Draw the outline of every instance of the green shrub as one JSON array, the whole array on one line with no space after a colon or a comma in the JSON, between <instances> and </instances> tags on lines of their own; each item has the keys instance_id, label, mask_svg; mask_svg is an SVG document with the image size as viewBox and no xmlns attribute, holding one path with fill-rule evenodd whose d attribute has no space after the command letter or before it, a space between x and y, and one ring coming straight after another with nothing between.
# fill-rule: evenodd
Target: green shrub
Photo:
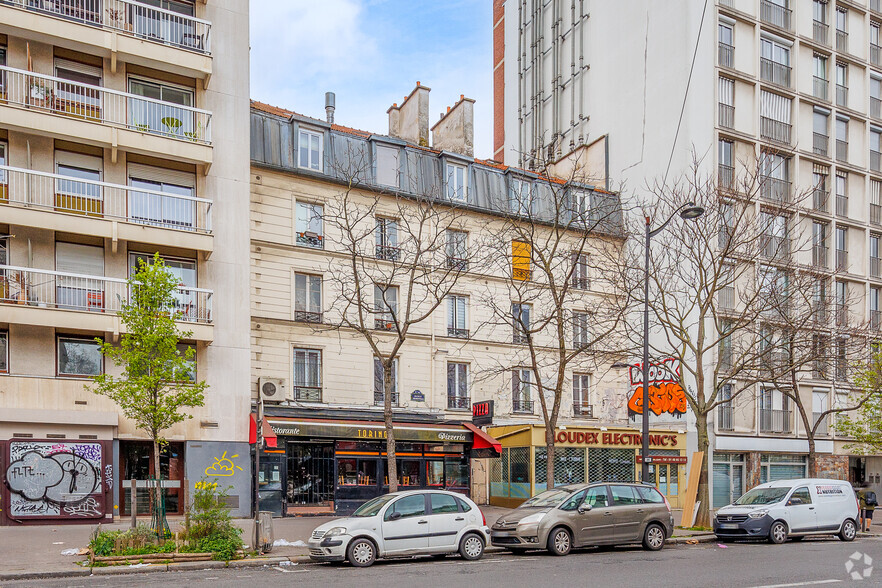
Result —
<instances>
[{"instance_id":1,"label":"green shrub","mask_svg":"<svg viewBox=\"0 0 882 588\"><path fill-rule=\"evenodd\" d=\"M242 548L241 530L233 524L230 509L225 505L229 488L219 488L217 484L203 479L197 486L186 514L187 526L181 536L188 544L181 550L213 553L216 560L230 560L236 556L236 551Z\"/></svg>"},{"instance_id":2,"label":"green shrub","mask_svg":"<svg viewBox=\"0 0 882 588\"><path fill-rule=\"evenodd\" d=\"M125 555L141 555L153 553L166 553L175 551L175 543L171 541L158 542L155 533L149 526L141 524L135 528L123 531L101 531L100 528L94 533L88 545L96 556Z\"/></svg>"}]
</instances>

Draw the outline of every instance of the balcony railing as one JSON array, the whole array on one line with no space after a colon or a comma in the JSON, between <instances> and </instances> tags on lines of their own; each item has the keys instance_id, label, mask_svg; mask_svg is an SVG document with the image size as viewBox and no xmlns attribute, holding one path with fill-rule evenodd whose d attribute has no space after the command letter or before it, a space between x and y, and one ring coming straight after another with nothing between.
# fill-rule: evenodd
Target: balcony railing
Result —
<instances>
[{"instance_id":1,"label":"balcony railing","mask_svg":"<svg viewBox=\"0 0 882 588\"><path fill-rule=\"evenodd\" d=\"M534 409L534 402L530 400L518 399L512 399L512 413L527 413L532 414Z\"/></svg>"},{"instance_id":2,"label":"balcony railing","mask_svg":"<svg viewBox=\"0 0 882 588\"><path fill-rule=\"evenodd\" d=\"M761 79L783 87L790 87L791 73L791 67L772 60L767 58L761 58Z\"/></svg>"},{"instance_id":3,"label":"balcony railing","mask_svg":"<svg viewBox=\"0 0 882 588\"><path fill-rule=\"evenodd\" d=\"M374 391L374 406L384 406L385 396L384 392L378 392ZM396 408L399 404L399 394L393 392L391 395L391 405Z\"/></svg>"},{"instance_id":4,"label":"balcony railing","mask_svg":"<svg viewBox=\"0 0 882 588\"><path fill-rule=\"evenodd\" d=\"M388 316L376 316L374 328L377 330L386 331L394 331L396 328L395 322L392 317Z\"/></svg>"},{"instance_id":5,"label":"balcony railing","mask_svg":"<svg viewBox=\"0 0 882 588\"><path fill-rule=\"evenodd\" d=\"M815 76L813 78L813 96L820 99L824 100L828 100L828 80Z\"/></svg>"},{"instance_id":6,"label":"balcony railing","mask_svg":"<svg viewBox=\"0 0 882 588\"><path fill-rule=\"evenodd\" d=\"M0 203L7 203L32 208L39 208L97 218L103 218L159 227L204 233L211 233L211 200L101 182L84 180L60 175L5 166L0 166Z\"/></svg>"},{"instance_id":7,"label":"balcony railing","mask_svg":"<svg viewBox=\"0 0 882 588\"><path fill-rule=\"evenodd\" d=\"M792 125L766 117L760 117L760 133L762 138L780 143L789 145L791 141L791 131Z\"/></svg>"},{"instance_id":8,"label":"balcony railing","mask_svg":"<svg viewBox=\"0 0 882 588\"><path fill-rule=\"evenodd\" d=\"M843 162L847 162L848 156L848 142L846 141L837 139L835 143L836 143L836 151L835 155L837 161Z\"/></svg>"},{"instance_id":9,"label":"balcony railing","mask_svg":"<svg viewBox=\"0 0 882 588\"><path fill-rule=\"evenodd\" d=\"M322 323L322 313L320 312L309 311L299 310L294 310L294 318L295 322L299 322L308 323L318 324Z\"/></svg>"},{"instance_id":10,"label":"balcony railing","mask_svg":"<svg viewBox=\"0 0 882 588\"><path fill-rule=\"evenodd\" d=\"M760 433L791 433L791 421L792 413L790 410L770 409L761 408L759 413L760 421Z\"/></svg>"},{"instance_id":11,"label":"balcony railing","mask_svg":"<svg viewBox=\"0 0 882 588\"><path fill-rule=\"evenodd\" d=\"M466 396L458 396L448 395L447 400L447 409L469 409L471 406L470 397Z\"/></svg>"},{"instance_id":12,"label":"balcony railing","mask_svg":"<svg viewBox=\"0 0 882 588\"><path fill-rule=\"evenodd\" d=\"M876 204L870 204L870 220L871 224L878 225L882 226L882 205Z\"/></svg>"},{"instance_id":13,"label":"balcony railing","mask_svg":"<svg viewBox=\"0 0 882 588\"><path fill-rule=\"evenodd\" d=\"M812 262L814 267L827 269L828 247L821 245L814 245L812 248Z\"/></svg>"},{"instance_id":14,"label":"balcony railing","mask_svg":"<svg viewBox=\"0 0 882 588\"><path fill-rule=\"evenodd\" d=\"M50 113L101 124L121 127L140 132L204 144L211 144L210 126L212 114L208 111L102 87L78 83L65 79L7 67L0 65L0 79L4 79L0 104L10 104Z\"/></svg>"},{"instance_id":15,"label":"balcony railing","mask_svg":"<svg viewBox=\"0 0 882 588\"><path fill-rule=\"evenodd\" d=\"M879 172L882 171L882 154L878 151L870 150L870 167L871 171Z\"/></svg>"},{"instance_id":16,"label":"balcony railing","mask_svg":"<svg viewBox=\"0 0 882 588\"><path fill-rule=\"evenodd\" d=\"M829 191L817 188L813 190L813 210L820 212L827 212L827 208L829 196Z\"/></svg>"},{"instance_id":17,"label":"balcony railing","mask_svg":"<svg viewBox=\"0 0 882 588\"><path fill-rule=\"evenodd\" d=\"M462 328L448 327L448 336L452 337L468 339L469 337L469 329Z\"/></svg>"},{"instance_id":18,"label":"balcony railing","mask_svg":"<svg viewBox=\"0 0 882 588\"><path fill-rule=\"evenodd\" d=\"M828 154L829 137L827 135L819 133L813 133L813 152L823 156L827 156Z\"/></svg>"},{"instance_id":19,"label":"balcony railing","mask_svg":"<svg viewBox=\"0 0 882 588\"><path fill-rule=\"evenodd\" d=\"M720 163L718 167L719 184L721 188L730 189L734 188L735 181L734 178L734 166Z\"/></svg>"},{"instance_id":20,"label":"balcony railing","mask_svg":"<svg viewBox=\"0 0 882 588\"><path fill-rule=\"evenodd\" d=\"M771 259L781 260L788 259L790 252L790 242L788 238L779 236L769 235L761 235L762 252L764 256Z\"/></svg>"},{"instance_id":21,"label":"balcony railing","mask_svg":"<svg viewBox=\"0 0 882 588\"><path fill-rule=\"evenodd\" d=\"M827 380L829 377L829 362L825 358L821 358L814 361L812 367L812 378L820 380Z\"/></svg>"},{"instance_id":22,"label":"balcony railing","mask_svg":"<svg viewBox=\"0 0 882 588\"><path fill-rule=\"evenodd\" d=\"M447 268L462 271L468 271L469 264L467 259L464 258L447 256Z\"/></svg>"},{"instance_id":23,"label":"balcony railing","mask_svg":"<svg viewBox=\"0 0 882 588\"><path fill-rule=\"evenodd\" d=\"M791 19L792 11L788 8L779 5L768 0L761 0L760 18L763 22L788 30L791 28Z\"/></svg>"},{"instance_id":24,"label":"balcony railing","mask_svg":"<svg viewBox=\"0 0 882 588\"><path fill-rule=\"evenodd\" d=\"M772 202L781 203L790 203L791 182L786 180L766 176L762 176L760 194L761 198Z\"/></svg>"},{"instance_id":25,"label":"balcony railing","mask_svg":"<svg viewBox=\"0 0 882 588\"><path fill-rule=\"evenodd\" d=\"M818 43L825 45L829 44L828 43L828 36L829 26L828 24L815 20L813 22L813 40Z\"/></svg>"},{"instance_id":26,"label":"balcony railing","mask_svg":"<svg viewBox=\"0 0 882 588\"><path fill-rule=\"evenodd\" d=\"M882 311L876 310L870 310L870 327L875 330L878 330L882 329Z\"/></svg>"},{"instance_id":27,"label":"balcony railing","mask_svg":"<svg viewBox=\"0 0 882 588\"><path fill-rule=\"evenodd\" d=\"M844 304L838 303L834 303L834 314L836 326L843 327L847 325L848 321L848 306Z\"/></svg>"},{"instance_id":28,"label":"balcony railing","mask_svg":"<svg viewBox=\"0 0 882 588\"><path fill-rule=\"evenodd\" d=\"M877 119L877 120L882 119L882 100L876 97L870 96L870 110L869 112L871 117Z\"/></svg>"},{"instance_id":29,"label":"balcony railing","mask_svg":"<svg viewBox=\"0 0 882 588\"><path fill-rule=\"evenodd\" d=\"M840 84L836 84L836 102L837 106L848 107L848 87Z\"/></svg>"},{"instance_id":30,"label":"balcony railing","mask_svg":"<svg viewBox=\"0 0 882 588\"><path fill-rule=\"evenodd\" d=\"M718 430L729 431L733 430L733 408L730 402L718 405Z\"/></svg>"},{"instance_id":31,"label":"balcony railing","mask_svg":"<svg viewBox=\"0 0 882 588\"><path fill-rule=\"evenodd\" d=\"M870 256L870 261L869 266L870 276L876 278L882 277L882 258L873 256Z\"/></svg>"},{"instance_id":32,"label":"balcony railing","mask_svg":"<svg viewBox=\"0 0 882 588\"><path fill-rule=\"evenodd\" d=\"M813 300L811 307L813 322L818 325L825 325L829 320L829 314L827 301L822 298L821 299Z\"/></svg>"},{"instance_id":33,"label":"balcony railing","mask_svg":"<svg viewBox=\"0 0 882 588\"><path fill-rule=\"evenodd\" d=\"M322 403L322 387L310 386L299 386L295 385L293 388L293 397L296 402L309 402Z\"/></svg>"},{"instance_id":34,"label":"balcony railing","mask_svg":"<svg viewBox=\"0 0 882 588\"><path fill-rule=\"evenodd\" d=\"M296 233L296 243L299 245L317 249L323 249L323 235L321 235L312 231L302 231Z\"/></svg>"},{"instance_id":35,"label":"balcony railing","mask_svg":"<svg viewBox=\"0 0 882 588\"><path fill-rule=\"evenodd\" d=\"M729 105L727 104L719 103L719 126L721 127L730 129L734 128L734 106Z\"/></svg>"},{"instance_id":36,"label":"balcony railing","mask_svg":"<svg viewBox=\"0 0 882 588\"><path fill-rule=\"evenodd\" d=\"M848 250L836 249L836 272L848 272Z\"/></svg>"},{"instance_id":37,"label":"balcony railing","mask_svg":"<svg viewBox=\"0 0 882 588\"><path fill-rule=\"evenodd\" d=\"M721 310L730 310L735 308L735 290L734 286L725 286L718 291L718 303Z\"/></svg>"},{"instance_id":38,"label":"balcony railing","mask_svg":"<svg viewBox=\"0 0 882 588\"><path fill-rule=\"evenodd\" d=\"M526 333L519 329L515 329L512 335L512 343L521 345L524 344L528 344L528 337Z\"/></svg>"},{"instance_id":39,"label":"balcony railing","mask_svg":"<svg viewBox=\"0 0 882 588\"><path fill-rule=\"evenodd\" d=\"M734 46L719 41L719 66L730 68L734 67Z\"/></svg>"},{"instance_id":40,"label":"balcony railing","mask_svg":"<svg viewBox=\"0 0 882 588\"><path fill-rule=\"evenodd\" d=\"M845 31L837 29L836 32L836 51L847 53L848 51L848 33Z\"/></svg>"},{"instance_id":41,"label":"balcony railing","mask_svg":"<svg viewBox=\"0 0 882 588\"><path fill-rule=\"evenodd\" d=\"M828 427L829 415L824 415L822 419L821 415L822 413L812 412L812 426L818 425L815 431L815 435L820 436L828 436L829 432Z\"/></svg>"},{"instance_id":42,"label":"balcony railing","mask_svg":"<svg viewBox=\"0 0 882 588\"><path fill-rule=\"evenodd\" d=\"M46 270L5 265L0 265L0 302L5 303L40 307L101 313L117 313L130 298L129 283L122 279L99 276L93 276ZM202 323L212 323L211 308L212 291L200 288L178 286L174 293L174 308L168 310L178 315L178 320Z\"/></svg>"},{"instance_id":43,"label":"balcony railing","mask_svg":"<svg viewBox=\"0 0 882 588\"><path fill-rule=\"evenodd\" d=\"M835 202L836 200L836 213L838 216L847 217L848 215L848 197L841 195L836 195Z\"/></svg>"},{"instance_id":44,"label":"balcony railing","mask_svg":"<svg viewBox=\"0 0 882 588\"><path fill-rule=\"evenodd\" d=\"M385 260L390 261L398 261L400 254L400 248L396 247L377 245L375 248L375 255L377 259Z\"/></svg>"},{"instance_id":45,"label":"balcony railing","mask_svg":"<svg viewBox=\"0 0 882 588\"><path fill-rule=\"evenodd\" d=\"M194 17L130 0L4 0L4 4L10 4L18 8L68 20L117 31L126 35L201 53L210 53L210 35L211 23Z\"/></svg>"},{"instance_id":46,"label":"balcony railing","mask_svg":"<svg viewBox=\"0 0 882 588\"><path fill-rule=\"evenodd\" d=\"M593 410L593 406L586 401L579 402L573 402L573 417L594 418Z\"/></svg>"},{"instance_id":47,"label":"balcony railing","mask_svg":"<svg viewBox=\"0 0 882 588\"><path fill-rule=\"evenodd\" d=\"M870 63L878 67L878 66L882 66L882 48L878 45L870 43Z\"/></svg>"}]
</instances>

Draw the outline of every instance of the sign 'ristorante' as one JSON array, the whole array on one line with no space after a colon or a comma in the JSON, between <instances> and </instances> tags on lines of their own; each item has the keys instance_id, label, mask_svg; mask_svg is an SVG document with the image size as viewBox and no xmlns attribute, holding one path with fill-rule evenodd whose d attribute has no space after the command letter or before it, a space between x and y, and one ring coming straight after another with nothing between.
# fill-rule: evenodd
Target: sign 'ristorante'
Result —
<instances>
[{"instance_id":1,"label":"sign 'ristorante'","mask_svg":"<svg viewBox=\"0 0 882 588\"><path fill-rule=\"evenodd\" d=\"M361 440L384 440L388 435L382 424L335 423L323 422L287 422L283 420L270 418L269 423L274 433L280 436L328 437ZM445 428L433 428L429 426L394 426L396 440L409 441L463 443L472 442L472 433L468 431Z\"/></svg>"},{"instance_id":2,"label":"sign 'ristorante'","mask_svg":"<svg viewBox=\"0 0 882 588\"><path fill-rule=\"evenodd\" d=\"M556 442L579 445L607 445L636 447L642 444L642 435L637 433L592 432L588 431L557 431L555 438ZM651 434L649 438L650 446L677 448L677 435L671 434Z\"/></svg>"}]
</instances>

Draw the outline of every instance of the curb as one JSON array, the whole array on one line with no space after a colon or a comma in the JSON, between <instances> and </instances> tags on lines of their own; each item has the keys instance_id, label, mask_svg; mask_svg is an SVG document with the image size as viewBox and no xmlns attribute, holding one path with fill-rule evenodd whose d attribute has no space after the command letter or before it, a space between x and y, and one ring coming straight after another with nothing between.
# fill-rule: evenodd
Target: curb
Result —
<instances>
[{"instance_id":1,"label":"curb","mask_svg":"<svg viewBox=\"0 0 882 588\"><path fill-rule=\"evenodd\" d=\"M690 544L686 541L696 540L700 543L707 543L717 541L717 537L712 534L704 534L702 535L676 537L671 537L666 540L666 544L672 544L676 545L683 544Z\"/></svg>"}]
</instances>

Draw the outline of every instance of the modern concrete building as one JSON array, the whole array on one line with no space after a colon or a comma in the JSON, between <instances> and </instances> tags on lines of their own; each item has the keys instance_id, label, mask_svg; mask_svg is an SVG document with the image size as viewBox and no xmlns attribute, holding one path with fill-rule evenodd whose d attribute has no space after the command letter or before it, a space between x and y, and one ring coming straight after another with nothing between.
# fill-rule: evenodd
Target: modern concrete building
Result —
<instances>
[{"instance_id":1,"label":"modern concrete building","mask_svg":"<svg viewBox=\"0 0 882 588\"><path fill-rule=\"evenodd\" d=\"M882 224L882 7L877 0L760 0L583 2L498 0L494 5L495 159L528 167L545 160L577 159L587 166L591 175L625 186L623 195L640 191L647 183L686 172L696 154L703 170L723 187L734 186L746 162L763 161L765 187L783 196L812 191L812 196L786 221L812 234L811 253L796 261L818 273L837 300L854 299L847 311L854 321L879 327L882 280L879 247ZM716 414L712 483L714 506L721 506L762 480L805 475L807 446L803 426L779 391L758 392ZM824 422L818 446L823 474L873 483L880 490L882 457L847 455L843 440ZM850 386L844 369L806 375L799 393L815 415L837 405Z\"/></svg>"},{"instance_id":2,"label":"modern concrete building","mask_svg":"<svg viewBox=\"0 0 882 588\"><path fill-rule=\"evenodd\" d=\"M164 433L169 442L161 461L171 514L183 512L184 479L192 486L208 475L233 486L231 501L236 513L248 514L251 501L248 438L249 391L248 242L248 146L240 139L248 135L248 0L193 1L75 0L52 2L14 0L0 4L0 464L5 473L0 524L28 522L101 521L128 514L132 507L128 480L150 478L153 468L148 437L121 414L116 404L87 390L91 375L116 368L103 362L94 339L117 342L123 328L116 313L128 295L126 282L138 260L159 253L180 281L177 298L182 330L193 332L188 344L196 349L195 378L209 382L204 407L192 410L192 418ZM146 514L146 493L140 493L137 509ZM53 484L38 481L34 473L41 471Z\"/></svg>"}]
</instances>

